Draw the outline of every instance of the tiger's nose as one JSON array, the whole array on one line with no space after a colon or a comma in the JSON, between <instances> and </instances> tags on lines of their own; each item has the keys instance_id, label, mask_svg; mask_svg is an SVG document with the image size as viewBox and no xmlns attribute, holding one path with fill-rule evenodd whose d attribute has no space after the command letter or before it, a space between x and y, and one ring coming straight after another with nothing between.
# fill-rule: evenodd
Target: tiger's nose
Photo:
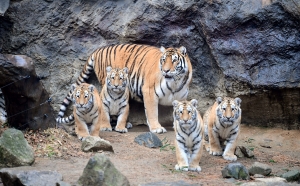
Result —
<instances>
[{"instance_id":1,"label":"tiger's nose","mask_svg":"<svg viewBox=\"0 0 300 186\"><path fill-rule=\"evenodd\" d=\"M166 73L170 72L170 70L162 70Z\"/></svg>"}]
</instances>

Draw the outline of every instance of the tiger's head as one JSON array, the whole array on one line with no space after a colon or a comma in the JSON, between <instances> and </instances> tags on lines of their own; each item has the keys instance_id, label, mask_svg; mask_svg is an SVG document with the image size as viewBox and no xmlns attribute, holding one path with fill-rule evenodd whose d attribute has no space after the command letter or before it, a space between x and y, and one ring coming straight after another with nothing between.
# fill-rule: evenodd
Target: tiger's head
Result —
<instances>
[{"instance_id":1,"label":"tiger's head","mask_svg":"<svg viewBox=\"0 0 300 186\"><path fill-rule=\"evenodd\" d=\"M94 99L93 95L95 92L98 93L95 86L90 84L84 83L81 84L77 86L76 84L72 84L71 88L73 92L72 97L74 103L77 109L81 110L85 110L93 106Z\"/></svg>"},{"instance_id":2,"label":"tiger's head","mask_svg":"<svg viewBox=\"0 0 300 186\"><path fill-rule=\"evenodd\" d=\"M232 125L241 115L242 109L241 111L240 105L242 101L241 99L237 97L238 98L232 99L234 98L227 97L221 98L223 97L219 97L215 100L218 104L216 111L217 111L217 117L221 123L228 125Z\"/></svg>"},{"instance_id":3,"label":"tiger's head","mask_svg":"<svg viewBox=\"0 0 300 186\"><path fill-rule=\"evenodd\" d=\"M182 46L179 48L168 48L166 49L163 47L160 48L161 52L163 53L160 59L160 66L163 77L164 76L166 80L177 80L183 75L185 75L188 70L188 61L189 59L186 52L186 48Z\"/></svg>"},{"instance_id":4,"label":"tiger's head","mask_svg":"<svg viewBox=\"0 0 300 186\"><path fill-rule=\"evenodd\" d=\"M117 93L122 92L124 92L128 84L128 69L129 68L125 67L122 69L117 68L113 68L110 66L109 65L106 69L107 74L106 79L106 84L108 89L113 91Z\"/></svg>"},{"instance_id":5,"label":"tiger's head","mask_svg":"<svg viewBox=\"0 0 300 186\"><path fill-rule=\"evenodd\" d=\"M184 128L188 128L192 126L194 121L197 117L197 109L198 101L195 99L190 100L192 101L179 101L175 100L172 102L173 106L173 113L174 121L176 120L180 126Z\"/></svg>"}]
</instances>

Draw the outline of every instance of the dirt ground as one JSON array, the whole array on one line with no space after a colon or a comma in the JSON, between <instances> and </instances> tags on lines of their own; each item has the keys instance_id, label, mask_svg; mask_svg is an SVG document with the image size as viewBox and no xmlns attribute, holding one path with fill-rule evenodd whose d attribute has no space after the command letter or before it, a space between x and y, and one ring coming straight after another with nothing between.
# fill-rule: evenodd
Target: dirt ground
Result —
<instances>
[{"instance_id":1,"label":"dirt ground","mask_svg":"<svg viewBox=\"0 0 300 186\"><path fill-rule=\"evenodd\" d=\"M162 134L158 134L164 145L162 148L149 148L141 146L134 142L134 138L140 134L148 131L148 127L144 125L139 125L129 130L129 132L124 134L113 132L100 132L101 137L111 142L115 153L102 152L108 156L118 170L126 176L132 186L136 186L142 184L156 182L173 182L182 181L202 185L238 185L246 181L227 179L222 178L221 171L229 162L225 160L220 156L211 156L204 150L200 165L202 169L201 173L175 171L174 168L176 161L174 146L174 132L172 127L165 127L169 132ZM284 130L276 128L261 128L242 125L241 130L241 134L239 140L239 144L253 150L255 158L238 158L238 162L240 162L248 168L256 161L263 163L268 164L272 167L272 175L279 175L289 170L300 169L300 130ZM54 129L46 132L35 133L31 131L27 131L25 135L30 144L34 147L36 158L35 162L31 168L37 170L55 170L62 174L65 182L73 184L79 179L89 159L95 153L85 153L80 151L80 141L73 136L66 134L58 129Z\"/></svg>"}]
</instances>

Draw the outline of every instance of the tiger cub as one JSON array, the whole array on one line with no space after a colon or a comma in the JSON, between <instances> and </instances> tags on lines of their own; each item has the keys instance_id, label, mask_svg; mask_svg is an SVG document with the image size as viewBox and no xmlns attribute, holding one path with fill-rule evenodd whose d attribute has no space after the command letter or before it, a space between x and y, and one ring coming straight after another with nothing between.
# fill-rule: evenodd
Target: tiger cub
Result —
<instances>
[{"instance_id":1,"label":"tiger cub","mask_svg":"<svg viewBox=\"0 0 300 186\"><path fill-rule=\"evenodd\" d=\"M85 83L79 84L81 85L72 84L71 88L73 92L72 97L74 103L73 114L75 121L75 133L77 134L78 138L82 140L88 136L99 136L100 128L100 110L99 106L100 102L100 98L99 93L94 85L89 84Z\"/></svg>"},{"instance_id":2,"label":"tiger cub","mask_svg":"<svg viewBox=\"0 0 300 186\"><path fill-rule=\"evenodd\" d=\"M101 131L112 131L112 127L110 123L111 116L117 116L117 123L114 130L118 132L124 133L128 132L127 128L131 128L130 123L126 124L129 112L129 97L130 95L128 85L129 81L128 80L128 68L124 67L123 69L115 68L108 66L106 69L107 74L106 79L101 91L100 96L102 101L101 104Z\"/></svg>"},{"instance_id":3,"label":"tiger cub","mask_svg":"<svg viewBox=\"0 0 300 186\"><path fill-rule=\"evenodd\" d=\"M175 170L194 171L200 172L201 168L199 165L202 154L203 144L204 127L202 118L197 110L198 101L194 99L190 101L182 101L182 102L175 100L172 102L173 106L174 125L173 125L176 136L175 142L177 162L175 166Z\"/></svg>"},{"instance_id":4,"label":"tiger cub","mask_svg":"<svg viewBox=\"0 0 300 186\"><path fill-rule=\"evenodd\" d=\"M241 117L242 111L240 107L242 101L239 97L234 99L229 97L218 97L215 102L206 112L204 116L205 136L205 147L207 151L211 154L216 156L218 155L222 155L224 159L231 161L236 161L238 156L234 155L240 130Z\"/></svg>"}]
</instances>

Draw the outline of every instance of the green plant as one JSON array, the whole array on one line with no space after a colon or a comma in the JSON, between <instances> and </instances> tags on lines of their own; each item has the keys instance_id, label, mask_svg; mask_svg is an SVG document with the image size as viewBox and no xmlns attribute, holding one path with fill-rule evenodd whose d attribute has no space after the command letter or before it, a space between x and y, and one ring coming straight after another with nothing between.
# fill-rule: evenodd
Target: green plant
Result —
<instances>
[{"instance_id":1,"label":"green plant","mask_svg":"<svg viewBox=\"0 0 300 186\"><path fill-rule=\"evenodd\" d=\"M272 159L270 159L269 162L272 163L276 163L276 161Z\"/></svg>"},{"instance_id":2,"label":"green plant","mask_svg":"<svg viewBox=\"0 0 300 186\"><path fill-rule=\"evenodd\" d=\"M169 151L167 150L175 151L175 146L172 146L169 142L166 137L162 140L162 144L164 144L160 147L160 151Z\"/></svg>"}]
</instances>

